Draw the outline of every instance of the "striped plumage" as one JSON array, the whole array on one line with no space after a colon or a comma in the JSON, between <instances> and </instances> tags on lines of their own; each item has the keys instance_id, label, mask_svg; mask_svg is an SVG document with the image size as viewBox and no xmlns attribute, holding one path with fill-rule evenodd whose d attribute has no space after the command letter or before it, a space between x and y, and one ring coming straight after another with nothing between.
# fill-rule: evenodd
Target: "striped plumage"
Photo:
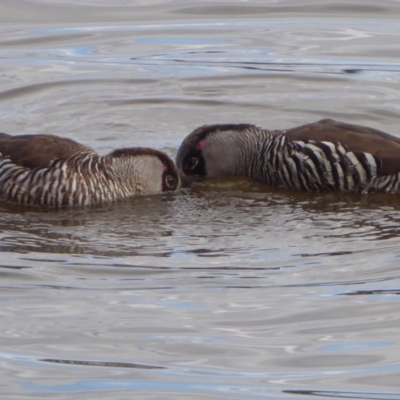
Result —
<instances>
[{"instance_id":1,"label":"striped plumage","mask_svg":"<svg viewBox=\"0 0 400 400\"><path fill-rule=\"evenodd\" d=\"M0 133L0 200L22 204L53 207L104 204L140 195L151 194L177 190L180 185L179 173L173 161L163 152L148 148L127 148L115 150L107 155L98 155L95 151L72 140L52 135L30 135L12 136Z\"/></svg>"},{"instance_id":2,"label":"striped plumage","mask_svg":"<svg viewBox=\"0 0 400 400\"><path fill-rule=\"evenodd\" d=\"M208 177L245 176L257 181L281 187L313 192L338 190L362 193L383 192L400 193L400 138L385 133L371 128L339 122L327 119L283 131L270 131L246 124L230 125L211 125L198 128L185 138L179 149L176 162L182 176L185 180L191 176Z\"/></svg>"}]
</instances>

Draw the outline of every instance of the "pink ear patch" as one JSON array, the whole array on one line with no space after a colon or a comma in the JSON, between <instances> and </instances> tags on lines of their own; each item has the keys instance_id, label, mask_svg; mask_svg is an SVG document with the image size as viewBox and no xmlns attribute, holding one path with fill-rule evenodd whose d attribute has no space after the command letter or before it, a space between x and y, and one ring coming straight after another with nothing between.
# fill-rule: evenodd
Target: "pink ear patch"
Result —
<instances>
[{"instance_id":1,"label":"pink ear patch","mask_svg":"<svg viewBox=\"0 0 400 400\"><path fill-rule=\"evenodd\" d=\"M202 150L204 146L205 139L204 139L200 141L199 141L196 146L197 151L198 150Z\"/></svg>"}]
</instances>

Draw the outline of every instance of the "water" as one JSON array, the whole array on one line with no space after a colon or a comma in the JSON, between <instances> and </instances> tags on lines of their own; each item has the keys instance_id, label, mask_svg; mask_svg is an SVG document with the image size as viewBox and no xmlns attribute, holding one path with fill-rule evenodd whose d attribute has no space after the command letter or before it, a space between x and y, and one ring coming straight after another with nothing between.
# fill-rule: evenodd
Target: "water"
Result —
<instances>
[{"instance_id":1,"label":"water","mask_svg":"<svg viewBox=\"0 0 400 400\"><path fill-rule=\"evenodd\" d=\"M51 212L0 203L0 322L0 392L3 399L297 399L400 399L399 299L400 287L400 198L380 195L366 197L342 194L302 194L271 189L236 179L187 187L181 194L138 198L118 206ZM157 147L174 157L181 140L196 127L205 123L248 122L272 129L287 128L328 117L371 126L399 136L400 97L399 28L400 7L397 1L248 1L121 1L90 1L2 0L0 8L0 130L10 133L53 133L73 138L103 153L117 147L138 145Z\"/></svg>"}]
</instances>

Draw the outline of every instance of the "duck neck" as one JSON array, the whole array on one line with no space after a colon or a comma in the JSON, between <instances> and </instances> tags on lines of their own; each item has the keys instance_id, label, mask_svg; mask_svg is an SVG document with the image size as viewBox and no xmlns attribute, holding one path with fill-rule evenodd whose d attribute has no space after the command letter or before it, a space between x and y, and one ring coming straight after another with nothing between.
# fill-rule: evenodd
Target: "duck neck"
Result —
<instances>
[{"instance_id":1,"label":"duck neck","mask_svg":"<svg viewBox=\"0 0 400 400\"><path fill-rule=\"evenodd\" d=\"M276 135L277 134L273 131L257 129L250 135L242 135L239 139L239 144L237 147L237 152L236 157L237 161L235 164L237 167L236 174L258 180L257 178L265 167L265 162L271 147L270 144Z\"/></svg>"}]
</instances>

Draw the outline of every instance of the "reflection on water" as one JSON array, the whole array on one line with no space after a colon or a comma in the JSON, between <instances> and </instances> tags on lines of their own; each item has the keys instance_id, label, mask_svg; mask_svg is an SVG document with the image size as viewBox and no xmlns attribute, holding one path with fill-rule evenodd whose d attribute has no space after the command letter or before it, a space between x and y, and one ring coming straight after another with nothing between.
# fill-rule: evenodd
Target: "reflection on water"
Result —
<instances>
[{"instance_id":1,"label":"reflection on water","mask_svg":"<svg viewBox=\"0 0 400 400\"><path fill-rule=\"evenodd\" d=\"M279 254L280 260L274 258L274 263L281 261L285 263L292 257L303 257L359 254L358 258L373 253L380 257L389 250L396 251L400 217L400 208L396 196L388 195L357 196L338 193L328 194L310 194L276 190L247 182L234 181L200 184L177 195L155 196L137 198L125 203L104 208L82 209L43 212L39 209L13 205L2 204L3 218L0 224L2 250L22 253L33 252L77 254L87 254L112 257L117 256L133 257L142 256L162 257L157 262L169 267L171 262L164 257L173 257L178 262L187 257L197 259L207 257L224 259L217 262L229 265L233 262L249 262L265 267L265 262L275 254Z\"/></svg>"},{"instance_id":2,"label":"reflection on water","mask_svg":"<svg viewBox=\"0 0 400 400\"><path fill-rule=\"evenodd\" d=\"M399 247L400 205L398 196L384 195L310 194L279 190L238 179L198 183L173 195L141 197L110 207L52 211L0 203L1 344L0 349L2 395L8 398L71 398L71 392L82 398L298 399L329 398L397 399L400 386L398 340ZM106 3L98 1L3 0L1 5L0 66L0 130L11 133L52 133L71 137L104 153L113 148L136 145L158 147L174 157L181 140L196 127L208 123L249 122L273 129L283 129L324 118L333 118L370 126L399 135L399 4L395 1L356 0L307 4L293 0L232 2L219 0L206 3L163 0Z\"/></svg>"}]
</instances>

